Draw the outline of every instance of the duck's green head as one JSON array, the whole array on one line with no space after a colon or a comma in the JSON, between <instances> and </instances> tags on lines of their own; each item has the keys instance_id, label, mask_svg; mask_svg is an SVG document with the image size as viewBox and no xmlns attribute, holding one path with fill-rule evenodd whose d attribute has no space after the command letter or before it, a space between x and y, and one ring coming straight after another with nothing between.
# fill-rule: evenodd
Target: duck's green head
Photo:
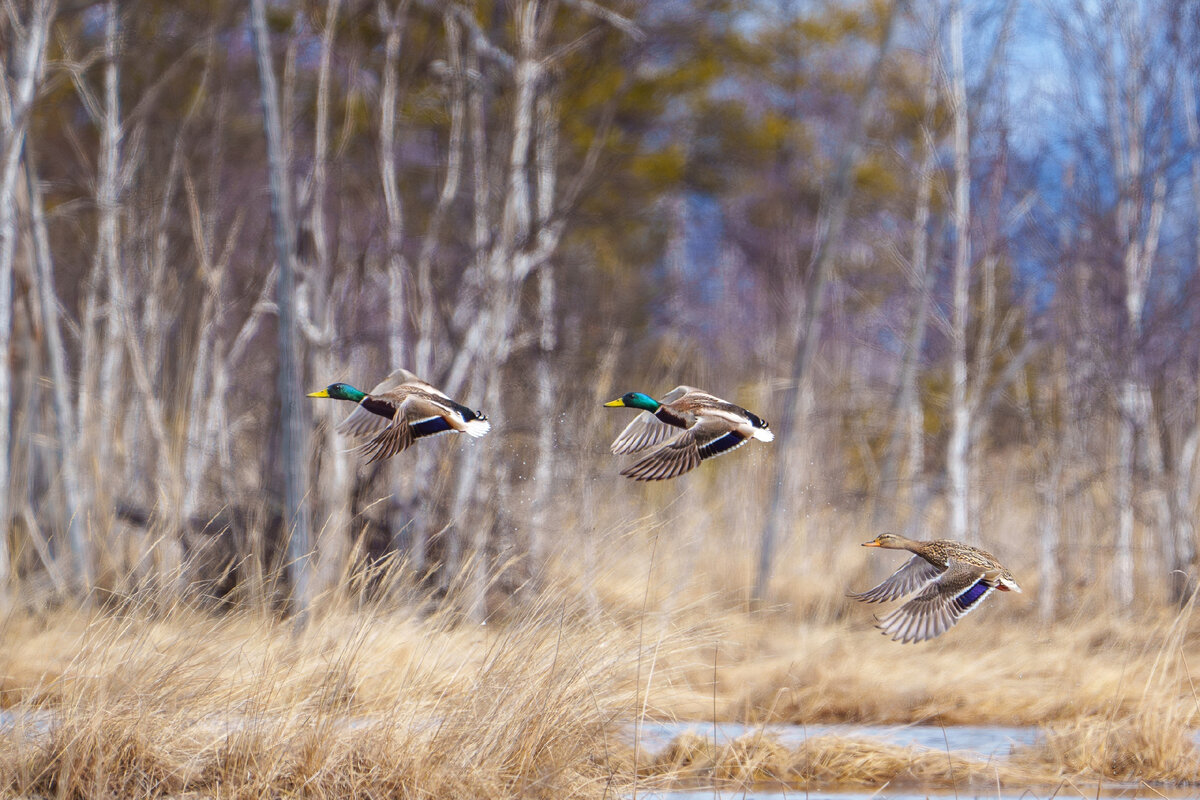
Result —
<instances>
[{"instance_id":1,"label":"duck's green head","mask_svg":"<svg viewBox=\"0 0 1200 800\"><path fill-rule=\"evenodd\" d=\"M338 382L330 385L324 389L310 393L306 396L317 398L329 398L349 401L357 403L367 396L367 394L348 384Z\"/></svg>"},{"instance_id":2,"label":"duck's green head","mask_svg":"<svg viewBox=\"0 0 1200 800\"><path fill-rule=\"evenodd\" d=\"M648 411L652 413L656 411L660 408L661 404L648 395L638 392L629 392L617 399L604 404L607 407L630 407Z\"/></svg>"}]
</instances>

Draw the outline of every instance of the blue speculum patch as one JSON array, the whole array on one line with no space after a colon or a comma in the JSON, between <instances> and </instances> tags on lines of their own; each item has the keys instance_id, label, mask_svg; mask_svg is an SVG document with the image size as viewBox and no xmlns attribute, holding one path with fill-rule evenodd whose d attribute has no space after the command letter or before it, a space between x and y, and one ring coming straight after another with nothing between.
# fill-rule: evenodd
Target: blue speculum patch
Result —
<instances>
[{"instance_id":1,"label":"blue speculum patch","mask_svg":"<svg viewBox=\"0 0 1200 800\"><path fill-rule=\"evenodd\" d=\"M704 458L725 452L735 447L744 441L745 438L734 432L730 432L716 439L700 448L700 455Z\"/></svg>"},{"instance_id":2,"label":"blue speculum patch","mask_svg":"<svg viewBox=\"0 0 1200 800\"><path fill-rule=\"evenodd\" d=\"M415 437L422 437L450 430L451 426L443 417L434 417L432 418L412 423L410 426Z\"/></svg>"},{"instance_id":3,"label":"blue speculum patch","mask_svg":"<svg viewBox=\"0 0 1200 800\"><path fill-rule=\"evenodd\" d=\"M965 609L970 607L982 597L986 594L989 588L986 583L981 580L977 582L968 589L958 596L957 601L961 608Z\"/></svg>"}]
</instances>

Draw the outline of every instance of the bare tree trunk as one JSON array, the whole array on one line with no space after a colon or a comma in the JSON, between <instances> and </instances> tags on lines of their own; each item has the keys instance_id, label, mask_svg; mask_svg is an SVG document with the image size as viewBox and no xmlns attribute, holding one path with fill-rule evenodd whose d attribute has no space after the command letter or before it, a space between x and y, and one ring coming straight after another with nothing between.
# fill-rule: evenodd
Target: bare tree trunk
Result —
<instances>
[{"instance_id":1,"label":"bare tree trunk","mask_svg":"<svg viewBox=\"0 0 1200 800\"><path fill-rule=\"evenodd\" d=\"M78 436L68 392L69 372L59 322L59 304L54 285L52 262L44 215L41 191L37 181L31 150L27 149L25 163L33 236L33 249L37 280L37 290L45 335L46 347L51 376L51 391L67 523L67 536L75 573L85 596L92 585L92 562L86 534L86 494L81 487L78 466Z\"/></svg>"},{"instance_id":2,"label":"bare tree trunk","mask_svg":"<svg viewBox=\"0 0 1200 800\"><path fill-rule=\"evenodd\" d=\"M538 318L540 325L538 352L536 368L538 435L537 462L533 475L535 493L532 503L532 522L530 538L530 563L536 581L545 568L550 534L548 520L554 480L557 404L557 380L551 361L557 345L554 313L555 285L552 267L548 264L539 269L539 295Z\"/></svg>"},{"instance_id":3,"label":"bare tree trunk","mask_svg":"<svg viewBox=\"0 0 1200 800\"><path fill-rule=\"evenodd\" d=\"M378 11L381 23L387 31L382 93L380 103L380 168L387 219L388 343L388 355L392 369L408 365L408 346L406 332L406 289L408 268L402 253L404 230L403 207L398 185L395 161L395 113L397 102L397 84L396 71L407 12L407 1L395 13L389 12L385 4L380 1Z\"/></svg>"},{"instance_id":4,"label":"bare tree trunk","mask_svg":"<svg viewBox=\"0 0 1200 800\"><path fill-rule=\"evenodd\" d=\"M529 0L516 7L514 19L517 35L518 57L514 67L515 96L511 130L512 140L506 172L506 192L501 214L499 236L488 258L489 281L492 285L483 317L487 322L482 358L474 360L472 370L492 407L489 411L501 419L499 377L509 354L510 340L516 323L520 286L534 264L531 255L515 249L528 241L533 219L527 166L530 147L535 138L535 117L537 85L542 72L538 51L539 7L537 0ZM468 612L471 619L481 622L485 617L489 566L487 552L489 525L475 520L473 540L474 567L469 588ZM476 478L485 454L480 448L474 448L465 455L455 502L455 520L460 526L466 519L467 505L474 496L477 484Z\"/></svg>"},{"instance_id":5,"label":"bare tree trunk","mask_svg":"<svg viewBox=\"0 0 1200 800\"><path fill-rule=\"evenodd\" d=\"M449 72L449 107L450 125L445 173L438 199L429 219L416 264L417 302L418 307L416 331L415 365L419 375L429 374L433 370L434 318L435 299L433 295L432 269L444 223L456 197L461 179L466 120L466 72L463 67L461 30L452 13L443 14Z\"/></svg>"},{"instance_id":6,"label":"bare tree trunk","mask_svg":"<svg viewBox=\"0 0 1200 800\"><path fill-rule=\"evenodd\" d=\"M969 471L969 433L971 425L971 411L967 395L967 336L971 258L970 241L970 165L968 115L963 54L962 0L950 0L951 100L954 125L954 212L955 248L953 264L952 327L951 430L947 447L947 462L950 515L949 528L951 539L965 539L971 536L969 513L970 476Z\"/></svg>"},{"instance_id":7,"label":"bare tree trunk","mask_svg":"<svg viewBox=\"0 0 1200 800\"><path fill-rule=\"evenodd\" d=\"M553 263L548 261L538 269L538 310L537 319L539 326L537 368L537 412L539 420L537 462L534 474L535 495L533 499L530 559L535 576L545 570L549 538L548 519L554 479L558 383L552 362L557 346L555 315L556 282ZM543 91L538 98L536 112L539 129L535 151L536 218L539 230L547 225L553 212L558 135L557 125L558 111L550 93Z\"/></svg>"},{"instance_id":8,"label":"bare tree trunk","mask_svg":"<svg viewBox=\"0 0 1200 800\"><path fill-rule=\"evenodd\" d=\"M881 497L876 503L874 517L877 526L896 495L895 483L904 440L903 475L901 480L909 500L910 514L919 506L915 496L920 492L916 483L923 470L923 412L917 390L917 374L925 339L930 301L928 279L928 231L931 209L935 144L933 140L932 117L936 103L935 81L927 80L924 99L925 117L919 132L921 155L917 170L917 203L914 211L909 279L912 298L910 325L898 379L899 386L894 407L894 419L881 479Z\"/></svg>"},{"instance_id":9,"label":"bare tree trunk","mask_svg":"<svg viewBox=\"0 0 1200 800\"><path fill-rule=\"evenodd\" d=\"M1035 470L1033 480L1038 502L1038 572L1039 576L1038 607L1039 617L1044 624L1050 624L1055 617L1058 592L1061 576L1058 561L1058 551L1061 535L1062 476L1066 449L1062 434L1066 372L1066 361L1058 347L1051 356L1050 370L1043 380L1034 385L1032 394L1028 381L1020 380L1014 382L1027 439L1033 443Z\"/></svg>"},{"instance_id":10,"label":"bare tree trunk","mask_svg":"<svg viewBox=\"0 0 1200 800\"><path fill-rule=\"evenodd\" d=\"M333 375L337 361L334 351L335 313L329 294L332 290L332 270L325 209L328 179L328 152L331 66L340 0L333 0L326 6L321 37L314 143L311 205L309 221L314 246L315 276L308 284L312 318L308 325L316 330L309 351L315 375ZM318 555L315 594L332 589L344 569L350 542L350 512L352 468L344 438L333 423L334 404L322 404L320 413L326 414L327 424L321 427L324 439L318 446L330 468L320 476L316 492L322 516L318 527L316 551Z\"/></svg>"},{"instance_id":11,"label":"bare tree trunk","mask_svg":"<svg viewBox=\"0 0 1200 800\"><path fill-rule=\"evenodd\" d=\"M182 486L182 497L175 516L179 525L185 525L198 510L205 473L216 448L214 418L220 398L217 388L220 374L225 370L218 344L218 334L224 314L223 279L235 248L243 217L239 213L228 232L221 252L214 263L211 251L211 232L207 229L199 205L199 197L191 180L188 176L184 182L191 212L193 237L205 286L199 312L197 345L193 361L188 407L188 418L180 470Z\"/></svg>"},{"instance_id":12,"label":"bare tree trunk","mask_svg":"<svg viewBox=\"0 0 1200 800\"><path fill-rule=\"evenodd\" d=\"M1115 493L1119 511L1113 570L1114 595L1122 609L1131 607L1134 597L1133 533L1135 520L1133 487L1138 432L1146 433L1147 409L1144 402L1139 350L1147 285L1156 250L1166 199L1166 179L1161 172L1154 177L1151 197L1147 198L1143 187L1146 179L1145 118L1141 85L1137 85L1144 67L1144 33L1134 18L1137 9L1130 7L1117 20L1129 63L1118 67L1109 51L1100 54L1105 66L1103 96L1108 128L1106 132L1117 186L1116 231L1123 248L1122 257L1126 327L1123 352L1125 356L1118 399L1119 421L1116 484ZM1118 85L1123 76L1126 85Z\"/></svg>"},{"instance_id":13,"label":"bare tree trunk","mask_svg":"<svg viewBox=\"0 0 1200 800\"><path fill-rule=\"evenodd\" d=\"M774 559L777 541L784 526L786 481L789 470L797 460L795 452L799 431L803 429L803 390L819 339L819 323L826 284L833 257L840 242L852 191L853 170L865 141L867 125L876 107L881 72L892 42L896 18L905 0L896 0L888 8L882 36L851 126L842 142L829 196L824 201L825 209L819 222L818 243L812 257L803 306L796 317L803 320L799 339L795 344L789 382L782 407L789 419L778 428L776 446L778 451L761 541L752 598L756 603L765 600Z\"/></svg>"},{"instance_id":14,"label":"bare tree trunk","mask_svg":"<svg viewBox=\"0 0 1200 800\"><path fill-rule=\"evenodd\" d=\"M1186 434L1173 471L1174 484L1170 489L1173 506L1176 563L1171 566L1173 577L1173 599L1177 602L1185 602L1196 589L1197 581L1194 571L1196 564L1195 524L1192 518L1199 492L1200 462L1200 376L1196 385L1192 423ZM1188 146L1193 153L1200 152L1200 123L1194 85L1185 81L1182 89ZM1190 180L1191 198L1196 217L1200 219L1200 159L1192 158L1191 163ZM1197 226L1193 245L1196 262L1194 269L1200 275L1200 226Z\"/></svg>"},{"instance_id":15,"label":"bare tree trunk","mask_svg":"<svg viewBox=\"0 0 1200 800\"><path fill-rule=\"evenodd\" d=\"M377 9L381 25L387 32L380 104L379 137L379 163L386 215L388 316L387 331L389 370L402 367L414 369L418 375L431 380L420 365L409 362L411 345L408 340L407 288L411 280L409 266L403 254L404 223L403 204L399 188L395 156L396 108L398 103L397 68L409 3L402 3L393 13L382 0ZM409 549L418 551L413 568L420 574L424 568L427 532L421 520L395 518L398 514L392 513L389 520L393 547L397 553L402 549L405 530L416 545ZM406 482L404 473L392 472L390 479L393 497L393 511L414 505L402 500L419 492L420 475L428 474L420 470ZM418 455L417 470L428 469L432 463L422 450Z\"/></svg>"},{"instance_id":16,"label":"bare tree trunk","mask_svg":"<svg viewBox=\"0 0 1200 800\"><path fill-rule=\"evenodd\" d=\"M7 90L8 78L4 75L4 90L0 92L0 190L0 534L8 530L11 514L11 412L12 380L9 354L12 331L12 287L13 265L17 232L16 193L19 165L30 110L42 72L44 53L55 4L52 0L41 0L35 3L26 25L23 46L18 48L13 60L19 64L19 71L15 78L15 96L10 97ZM11 564L7 535L0 535L0 610L7 605ZM19 42L19 34L14 25L13 38Z\"/></svg>"},{"instance_id":17,"label":"bare tree trunk","mask_svg":"<svg viewBox=\"0 0 1200 800\"><path fill-rule=\"evenodd\" d=\"M101 405L100 414L104 419L115 420L118 416L118 405L124 401L120 371L125 349L123 342L127 333L124 328L128 311L119 298L123 295L121 283L123 278L119 261L119 173L121 161L121 126L117 70L118 10L116 0L110 0L105 7L105 41L104 92L101 116L97 122L101 130L97 183L97 202L99 215L97 251L98 275L103 274L107 282L108 310L106 317L106 339L102 354L99 391ZM109 464L112 437L100 437L99 464ZM169 559L168 569L174 568L174 559ZM166 455L159 449L159 457Z\"/></svg>"},{"instance_id":18,"label":"bare tree trunk","mask_svg":"<svg viewBox=\"0 0 1200 800\"><path fill-rule=\"evenodd\" d=\"M1131 380L1125 379L1120 387L1119 404L1115 500L1118 512L1118 524L1114 546L1113 579L1114 596L1122 608L1127 608L1133 601L1133 562L1132 547L1134 523L1133 494L1132 488L1134 464L1135 418L1136 388Z\"/></svg>"},{"instance_id":19,"label":"bare tree trunk","mask_svg":"<svg viewBox=\"0 0 1200 800\"><path fill-rule=\"evenodd\" d=\"M297 323L294 314L295 290L294 236L288 179L288 155L284 150L276 81L271 61L269 36L265 17L264 0L251 0L251 27L261 86L261 98L269 162L271 204L279 275L276 295L279 317L279 355L278 390L281 412L282 436L281 458L284 474L285 518L289 535L287 552L291 584L292 607L302 625L310 609L311 557L309 525L305 500L307 481L305 475L308 456L302 413L298 400L300 392L297 357Z\"/></svg>"}]
</instances>

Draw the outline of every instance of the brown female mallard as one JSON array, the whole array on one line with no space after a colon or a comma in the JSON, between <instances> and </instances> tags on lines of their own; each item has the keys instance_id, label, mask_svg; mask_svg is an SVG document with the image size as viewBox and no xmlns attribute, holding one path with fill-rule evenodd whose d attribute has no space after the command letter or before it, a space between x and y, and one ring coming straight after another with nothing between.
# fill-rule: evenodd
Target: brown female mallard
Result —
<instances>
[{"instance_id":1,"label":"brown female mallard","mask_svg":"<svg viewBox=\"0 0 1200 800\"><path fill-rule=\"evenodd\" d=\"M953 540L916 541L891 533L884 533L862 546L905 550L916 554L880 584L865 592L848 594L852 598L867 602L891 601L919 590L918 594L903 605L879 619L879 628L893 639L904 643L925 641L943 633L982 602L993 590L1022 592L1012 574L989 553L978 548Z\"/></svg>"},{"instance_id":2,"label":"brown female mallard","mask_svg":"<svg viewBox=\"0 0 1200 800\"><path fill-rule=\"evenodd\" d=\"M680 386L665 394L660 402L641 392L630 392L604 406L637 408L643 411L624 429L611 446L612 453L620 455L638 452L675 436L671 441L622 471L622 475L638 480L663 480L676 477L696 467L704 460L734 450L752 438L769 443L774 437L767 422L748 410L692 387Z\"/></svg>"}]
</instances>

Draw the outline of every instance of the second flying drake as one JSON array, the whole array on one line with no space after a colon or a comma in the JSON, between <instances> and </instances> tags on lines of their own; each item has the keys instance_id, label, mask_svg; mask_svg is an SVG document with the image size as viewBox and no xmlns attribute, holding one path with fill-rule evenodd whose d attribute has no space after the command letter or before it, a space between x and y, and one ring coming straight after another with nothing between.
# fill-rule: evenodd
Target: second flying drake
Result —
<instances>
[{"instance_id":1,"label":"second flying drake","mask_svg":"<svg viewBox=\"0 0 1200 800\"><path fill-rule=\"evenodd\" d=\"M316 398L331 398L358 403L357 407L338 426L338 432L355 437L372 436L361 448L369 457L367 463L388 458L410 447L417 439L445 432L465 433L473 437L480 437L489 432L490 426L486 416L454 401L444 393L405 370L399 369L369 394L345 383L336 383L307 395Z\"/></svg>"},{"instance_id":2,"label":"second flying drake","mask_svg":"<svg viewBox=\"0 0 1200 800\"><path fill-rule=\"evenodd\" d=\"M622 471L622 475L638 480L663 480L676 477L698 466L702 461L733 450L752 439L768 442L774 439L767 422L748 410L693 387L679 386L664 395L661 402L641 392L630 392L604 405L608 407L630 407L643 411L622 431L610 448L617 455L631 454L667 442Z\"/></svg>"}]
</instances>

